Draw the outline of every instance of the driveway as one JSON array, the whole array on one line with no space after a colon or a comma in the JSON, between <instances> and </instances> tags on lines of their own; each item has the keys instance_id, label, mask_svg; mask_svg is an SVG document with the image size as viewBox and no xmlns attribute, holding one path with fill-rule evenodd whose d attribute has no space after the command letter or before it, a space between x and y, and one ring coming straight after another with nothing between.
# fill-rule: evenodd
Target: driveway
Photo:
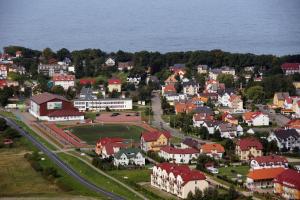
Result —
<instances>
[{"instance_id":1,"label":"driveway","mask_svg":"<svg viewBox=\"0 0 300 200\"><path fill-rule=\"evenodd\" d=\"M279 113L274 113L276 112L272 109L267 108L263 105L260 104L256 105L262 113L269 115L271 121L276 123L279 127L282 127L286 125L290 120L290 119L283 115Z\"/></svg>"}]
</instances>

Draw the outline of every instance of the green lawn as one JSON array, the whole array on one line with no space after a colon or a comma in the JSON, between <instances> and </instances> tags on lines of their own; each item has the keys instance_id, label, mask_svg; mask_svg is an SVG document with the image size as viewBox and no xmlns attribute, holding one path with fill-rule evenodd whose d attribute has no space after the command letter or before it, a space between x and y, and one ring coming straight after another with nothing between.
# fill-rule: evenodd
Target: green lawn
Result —
<instances>
[{"instance_id":1,"label":"green lawn","mask_svg":"<svg viewBox=\"0 0 300 200\"><path fill-rule=\"evenodd\" d=\"M59 157L63 159L66 162L83 177L97 185L107 190L108 191L113 192L127 199L141 199L138 197L133 193L122 186L113 181L106 177L100 174L89 166L80 160L72 156L68 155L64 153L58 153Z\"/></svg>"},{"instance_id":2,"label":"green lawn","mask_svg":"<svg viewBox=\"0 0 300 200\"><path fill-rule=\"evenodd\" d=\"M247 175L250 168L249 166L227 166L229 167L225 167L219 168L219 175L226 175L229 179L234 178L238 177L237 176L237 174L241 174L244 181L246 177L246 175Z\"/></svg>"},{"instance_id":3,"label":"green lawn","mask_svg":"<svg viewBox=\"0 0 300 200\"><path fill-rule=\"evenodd\" d=\"M143 130L145 130L140 127L128 125L108 125L104 124L106 125L100 125L82 126L78 126L70 128L68 128L70 131L81 139L85 141L89 144L95 144L98 139L104 137L119 137L127 139L132 139L135 141L139 141L140 135Z\"/></svg>"}]
</instances>

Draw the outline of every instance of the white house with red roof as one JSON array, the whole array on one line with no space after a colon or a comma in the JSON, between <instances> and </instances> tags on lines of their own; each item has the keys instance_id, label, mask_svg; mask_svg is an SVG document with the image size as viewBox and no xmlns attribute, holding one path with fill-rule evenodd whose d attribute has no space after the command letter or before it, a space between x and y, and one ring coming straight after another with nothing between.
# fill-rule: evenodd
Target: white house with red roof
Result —
<instances>
[{"instance_id":1,"label":"white house with red roof","mask_svg":"<svg viewBox=\"0 0 300 200\"><path fill-rule=\"evenodd\" d=\"M95 150L96 154L103 157L108 157L113 154L117 152L119 149L124 143L124 139L122 138L115 137L111 138L105 137L97 140Z\"/></svg>"},{"instance_id":2,"label":"white house with red roof","mask_svg":"<svg viewBox=\"0 0 300 200\"><path fill-rule=\"evenodd\" d=\"M140 143L140 147L143 151L147 152L148 151L159 151L161 147L162 147L166 146L170 144L169 139L171 138L171 134L168 132L164 131L160 131L156 130L158 131L146 131L141 134Z\"/></svg>"},{"instance_id":3,"label":"white house with red roof","mask_svg":"<svg viewBox=\"0 0 300 200\"><path fill-rule=\"evenodd\" d=\"M174 85L175 84L167 84L169 85L162 86L162 95L167 96L165 95L176 94L177 93L176 89Z\"/></svg>"},{"instance_id":4,"label":"white house with red roof","mask_svg":"<svg viewBox=\"0 0 300 200\"><path fill-rule=\"evenodd\" d=\"M112 78L108 80L108 91L111 92L115 91L120 92L121 92L121 87L122 83L120 79L116 78Z\"/></svg>"},{"instance_id":5,"label":"white house with red roof","mask_svg":"<svg viewBox=\"0 0 300 200\"><path fill-rule=\"evenodd\" d=\"M75 75L59 74L54 74L52 78L52 79L54 86L58 86L58 85L63 87L65 89L63 90L68 90L69 87L74 87L75 85Z\"/></svg>"},{"instance_id":6,"label":"white house with red roof","mask_svg":"<svg viewBox=\"0 0 300 200\"><path fill-rule=\"evenodd\" d=\"M162 163L153 167L151 177L151 185L159 189L175 195L180 198L186 199L190 192L194 194L197 188L202 192L209 187L208 183L204 174L199 171L195 170L191 170L187 165L180 165L168 163Z\"/></svg>"},{"instance_id":7,"label":"white house with red roof","mask_svg":"<svg viewBox=\"0 0 300 200\"><path fill-rule=\"evenodd\" d=\"M193 161L194 160L196 160L199 155L200 151L193 148L177 148L170 146L166 146L161 148L158 154L159 154L159 156L170 162L173 162L179 164L187 164Z\"/></svg>"},{"instance_id":8,"label":"white house with red roof","mask_svg":"<svg viewBox=\"0 0 300 200\"><path fill-rule=\"evenodd\" d=\"M270 155L266 156L259 156L254 158L250 161L250 165L251 169L255 169L270 168L278 168L276 167L288 168L288 161L285 157L276 155Z\"/></svg>"},{"instance_id":9,"label":"white house with red roof","mask_svg":"<svg viewBox=\"0 0 300 200\"><path fill-rule=\"evenodd\" d=\"M205 144L201 146L201 151L200 149L201 154L204 154L211 157L216 159L220 159L222 158L224 153L225 153L225 149L224 148L221 144L215 143L208 143L206 144Z\"/></svg>"},{"instance_id":10,"label":"white house with red roof","mask_svg":"<svg viewBox=\"0 0 300 200\"><path fill-rule=\"evenodd\" d=\"M282 198L287 199L300 199L300 172L292 169L287 169L274 178L273 182L274 184L274 192L276 195L280 195Z\"/></svg>"},{"instance_id":11,"label":"white house with red roof","mask_svg":"<svg viewBox=\"0 0 300 200\"><path fill-rule=\"evenodd\" d=\"M29 111L32 115L40 120L51 121L61 121L80 120L84 120L84 114L78 111L78 109L73 106L72 102L68 101L68 100L61 96L45 92L41 94L33 96L30 100L30 107Z\"/></svg>"},{"instance_id":12,"label":"white house with red roof","mask_svg":"<svg viewBox=\"0 0 300 200\"><path fill-rule=\"evenodd\" d=\"M245 112L243 115L243 119L245 123L247 123L248 126L269 126L269 120L270 120L268 115L261 113L263 112L257 111L255 112Z\"/></svg>"},{"instance_id":13,"label":"white house with red roof","mask_svg":"<svg viewBox=\"0 0 300 200\"><path fill-rule=\"evenodd\" d=\"M281 68L285 74L285 75L289 75L297 73L300 73L300 63L283 63L281 66Z\"/></svg>"},{"instance_id":14,"label":"white house with red roof","mask_svg":"<svg viewBox=\"0 0 300 200\"><path fill-rule=\"evenodd\" d=\"M8 69L6 65L0 65L0 79L6 79L8 74Z\"/></svg>"}]
</instances>

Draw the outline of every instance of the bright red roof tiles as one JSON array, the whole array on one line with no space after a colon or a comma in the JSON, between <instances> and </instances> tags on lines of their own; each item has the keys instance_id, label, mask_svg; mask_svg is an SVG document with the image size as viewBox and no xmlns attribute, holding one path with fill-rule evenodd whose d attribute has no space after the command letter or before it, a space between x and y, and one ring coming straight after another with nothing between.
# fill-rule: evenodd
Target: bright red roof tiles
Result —
<instances>
[{"instance_id":1,"label":"bright red roof tiles","mask_svg":"<svg viewBox=\"0 0 300 200\"><path fill-rule=\"evenodd\" d=\"M294 188L300 190L300 173L298 171L290 169L288 169L284 171L277 176L276 177L274 180L275 183L279 183L290 188Z\"/></svg>"},{"instance_id":2,"label":"bright red roof tiles","mask_svg":"<svg viewBox=\"0 0 300 200\"><path fill-rule=\"evenodd\" d=\"M245 138L241 139L237 142L237 146L239 146L242 151L246 151L251 149L252 147L257 149L258 150L262 150L263 148L262 144L261 143L258 139L254 138L250 137L252 138Z\"/></svg>"},{"instance_id":3,"label":"bright red roof tiles","mask_svg":"<svg viewBox=\"0 0 300 200\"><path fill-rule=\"evenodd\" d=\"M151 132L143 132L141 136L144 140L146 142L155 141L162 135L164 135L168 140L171 136L172 135L168 132L164 131L153 131Z\"/></svg>"}]
</instances>

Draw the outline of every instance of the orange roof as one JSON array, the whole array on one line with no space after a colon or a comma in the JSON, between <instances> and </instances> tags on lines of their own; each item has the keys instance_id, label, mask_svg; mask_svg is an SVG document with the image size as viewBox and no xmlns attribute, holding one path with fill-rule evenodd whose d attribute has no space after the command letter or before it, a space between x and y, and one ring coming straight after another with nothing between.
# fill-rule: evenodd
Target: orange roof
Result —
<instances>
[{"instance_id":1,"label":"orange roof","mask_svg":"<svg viewBox=\"0 0 300 200\"><path fill-rule=\"evenodd\" d=\"M181 113L186 112L186 104L184 103L176 103L175 105L175 109L176 113Z\"/></svg>"},{"instance_id":2,"label":"orange roof","mask_svg":"<svg viewBox=\"0 0 300 200\"><path fill-rule=\"evenodd\" d=\"M245 112L243 115L244 120L248 121L251 120L252 120L261 114L262 114L262 113L258 111L256 112Z\"/></svg>"},{"instance_id":3,"label":"orange roof","mask_svg":"<svg viewBox=\"0 0 300 200\"><path fill-rule=\"evenodd\" d=\"M205 144L201 146L201 148L203 153L211 153L213 151L217 151L219 153L223 153L225 152L224 148L221 144L215 143L211 144Z\"/></svg>"},{"instance_id":4,"label":"orange roof","mask_svg":"<svg viewBox=\"0 0 300 200\"><path fill-rule=\"evenodd\" d=\"M174 85L172 84L168 84L170 85L166 85L164 88L164 92L176 92L176 89Z\"/></svg>"},{"instance_id":5,"label":"orange roof","mask_svg":"<svg viewBox=\"0 0 300 200\"><path fill-rule=\"evenodd\" d=\"M254 170L249 172L247 176L247 177L252 179L255 180L264 180L273 179L283 172L285 169L281 167L277 168L267 168Z\"/></svg>"}]
</instances>

